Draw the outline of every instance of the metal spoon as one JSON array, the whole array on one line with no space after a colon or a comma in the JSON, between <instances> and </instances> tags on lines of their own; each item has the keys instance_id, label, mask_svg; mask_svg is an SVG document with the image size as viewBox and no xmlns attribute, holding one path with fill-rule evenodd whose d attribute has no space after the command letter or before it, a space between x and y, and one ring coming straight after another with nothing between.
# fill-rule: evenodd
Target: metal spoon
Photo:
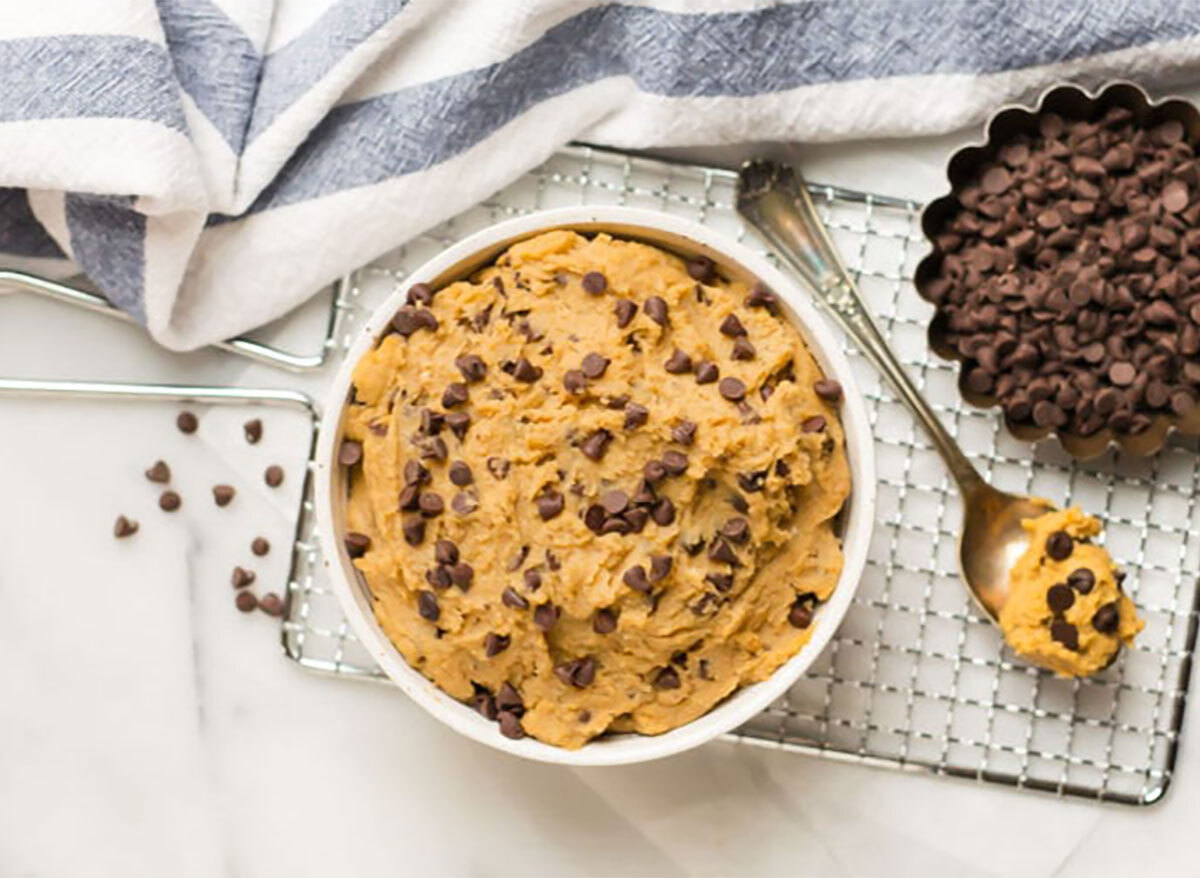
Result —
<instances>
[{"instance_id":1,"label":"metal spoon","mask_svg":"<svg viewBox=\"0 0 1200 878\"><path fill-rule=\"evenodd\" d=\"M1046 501L1002 492L989 485L965 456L908 375L870 317L860 293L841 260L799 174L785 164L760 159L744 165L739 175L737 201L739 211L769 240L792 267L800 273L864 353L884 373L913 414L925 428L956 481L963 500L964 518L959 545L961 575L979 607L996 624L1008 595L1009 570L1030 543L1021 521L1054 510Z\"/></svg>"}]
</instances>

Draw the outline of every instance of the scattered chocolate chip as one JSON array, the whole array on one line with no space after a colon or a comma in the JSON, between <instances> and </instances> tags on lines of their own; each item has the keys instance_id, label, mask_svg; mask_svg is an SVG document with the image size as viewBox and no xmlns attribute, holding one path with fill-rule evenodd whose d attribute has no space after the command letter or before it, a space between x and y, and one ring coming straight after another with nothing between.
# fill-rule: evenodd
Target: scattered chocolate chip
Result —
<instances>
[{"instance_id":1,"label":"scattered chocolate chip","mask_svg":"<svg viewBox=\"0 0 1200 878\"><path fill-rule=\"evenodd\" d=\"M256 579L256 575L253 571L237 566L233 570L231 577L231 583L234 589L240 589L251 585Z\"/></svg>"},{"instance_id":2,"label":"scattered chocolate chip","mask_svg":"<svg viewBox=\"0 0 1200 878\"><path fill-rule=\"evenodd\" d=\"M1067 585L1059 583L1050 587L1047 592L1047 605L1053 613L1062 614L1075 603L1075 592Z\"/></svg>"},{"instance_id":3,"label":"scattered chocolate chip","mask_svg":"<svg viewBox=\"0 0 1200 878\"><path fill-rule=\"evenodd\" d=\"M435 292L432 287L426 283L416 283L411 286L407 292L406 297L406 303L410 305L428 305L432 304Z\"/></svg>"},{"instance_id":4,"label":"scattered chocolate chip","mask_svg":"<svg viewBox=\"0 0 1200 878\"><path fill-rule=\"evenodd\" d=\"M464 516L471 514L479 508L479 500L470 492L462 491L455 494L451 502L451 508L457 515Z\"/></svg>"},{"instance_id":5,"label":"scattered chocolate chip","mask_svg":"<svg viewBox=\"0 0 1200 878\"><path fill-rule=\"evenodd\" d=\"M1047 538L1045 547L1047 555L1055 561L1064 561L1073 553L1073 540L1067 532L1059 530L1054 532Z\"/></svg>"},{"instance_id":6,"label":"scattered chocolate chip","mask_svg":"<svg viewBox=\"0 0 1200 878\"><path fill-rule=\"evenodd\" d=\"M580 449L585 456L594 461L598 461L603 458L612 439L612 435L605 429L601 428L588 435L581 444Z\"/></svg>"},{"instance_id":7,"label":"scattered chocolate chip","mask_svg":"<svg viewBox=\"0 0 1200 878\"><path fill-rule=\"evenodd\" d=\"M235 605L238 610L244 613L248 613L254 611L258 605L257 599L253 593L248 591L243 590L238 592L235 597Z\"/></svg>"},{"instance_id":8,"label":"scattered chocolate chip","mask_svg":"<svg viewBox=\"0 0 1200 878\"><path fill-rule=\"evenodd\" d=\"M212 490L215 504L219 507L226 507L234 498L236 493L235 487L228 485L215 485Z\"/></svg>"},{"instance_id":9,"label":"scattered chocolate chip","mask_svg":"<svg viewBox=\"0 0 1200 878\"><path fill-rule=\"evenodd\" d=\"M746 392L746 388L744 384L741 380L734 377L725 377L719 382L718 389L722 397L728 400L735 402L742 400Z\"/></svg>"},{"instance_id":10,"label":"scattered chocolate chip","mask_svg":"<svg viewBox=\"0 0 1200 878\"><path fill-rule=\"evenodd\" d=\"M1094 572L1087 568L1078 568L1070 574L1067 580L1067 584L1076 591L1082 594L1087 594L1091 592L1096 583L1096 578Z\"/></svg>"},{"instance_id":11,"label":"scattered chocolate chip","mask_svg":"<svg viewBox=\"0 0 1200 878\"><path fill-rule=\"evenodd\" d=\"M282 616L284 611L284 603L281 597L275 592L269 592L258 600L258 608L268 616L277 618Z\"/></svg>"},{"instance_id":12,"label":"scattered chocolate chip","mask_svg":"<svg viewBox=\"0 0 1200 878\"><path fill-rule=\"evenodd\" d=\"M695 365L695 376L697 384L708 384L717 381L719 374L719 369L716 364L710 361L701 361Z\"/></svg>"},{"instance_id":13,"label":"scattered chocolate chip","mask_svg":"<svg viewBox=\"0 0 1200 878\"><path fill-rule=\"evenodd\" d=\"M426 438L418 443L418 453L421 458L442 461L446 459L448 455L448 449L444 440L439 435L431 438Z\"/></svg>"},{"instance_id":14,"label":"scattered chocolate chip","mask_svg":"<svg viewBox=\"0 0 1200 878\"><path fill-rule=\"evenodd\" d=\"M671 374L686 374L691 372L693 367L691 357L676 347L673 352L664 365L664 369Z\"/></svg>"},{"instance_id":15,"label":"scattered chocolate chip","mask_svg":"<svg viewBox=\"0 0 1200 878\"><path fill-rule=\"evenodd\" d=\"M511 586L505 588L501 596L501 600L504 605L514 609L526 610L529 606L529 602L513 588Z\"/></svg>"},{"instance_id":16,"label":"scattered chocolate chip","mask_svg":"<svg viewBox=\"0 0 1200 878\"><path fill-rule=\"evenodd\" d=\"M480 356L473 354L464 354L457 357L454 362L466 382L473 383L483 380L486 376L487 368L486 364Z\"/></svg>"},{"instance_id":17,"label":"scattered chocolate chip","mask_svg":"<svg viewBox=\"0 0 1200 878\"><path fill-rule=\"evenodd\" d=\"M653 686L658 689L665 690L672 690L680 687L680 678L675 668L669 666L665 666L658 669L653 680Z\"/></svg>"},{"instance_id":18,"label":"scattered chocolate chip","mask_svg":"<svg viewBox=\"0 0 1200 878\"><path fill-rule=\"evenodd\" d=\"M119 515L116 520L113 529L114 537L119 539L129 537L137 533L140 526L138 522L129 518L124 515Z\"/></svg>"},{"instance_id":19,"label":"scattered chocolate chip","mask_svg":"<svg viewBox=\"0 0 1200 878\"><path fill-rule=\"evenodd\" d=\"M742 517L733 517L724 522L720 529L720 535L735 543L742 543L749 537L750 531L748 521Z\"/></svg>"},{"instance_id":20,"label":"scattered chocolate chip","mask_svg":"<svg viewBox=\"0 0 1200 878\"><path fill-rule=\"evenodd\" d=\"M420 616L428 621L435 622L440 618L440 607L438 599L434 592L427 590L420 590L417 594L417 602L418 612Z\"/></svg>"},{"instance_id":21,"label":"scattered chocolate chip","mask_svg":"<svg viewBox=\"0 0 1200 878\"><path fill-rule=\"evenodd\" d=\"M471 423L471 418L469 414L465 412L453 412L445 415L445 422L452 434L456 436L459 440L463 439Z\"/></svg>"},{"instance_id":22,"label":"scattered chocolate chip","mask_svg":"<svg viewBox=\"0 0 1200 878\"><path fill-rule=\"evenodd\" d=\"M1078 633L1076 626L1062 619L1055 619L1051 622L1050 629L1050 633L1052 640L1059 643L1068 649L1076 652L1079 648Z\"/></svg>"},{"instance_id":23,"label":"scattered chocolate chip","mask_svg":"<svg viewBox=\"0 0 1200 878\"><path fill-rule=\"evenodd\" d=\"M509 460L499 457L489 457L487 461L487 467L490 473L498 480L504 480L507 476L511 465Z\"/></svg>"},{"instance_id":24,"label":"scattered chocolate chip","mask_svg":"<svg viewBox=\"0 0 1200 878\"><path fill-rule=\"evenodd\" d=\"M656 460L652 460L643 465L643 476L646 482L652 485L657 483L666 477L667 473L666 467L662 461Z\"/></svg>"},{"instance_id":25,"label":"scattered chocolate chip","mask_svg":"<svg viewBox=\"0 0 1200 878\"><path fill-rule=\"evenodd\" d=\"M198 419L196 415L188 411L184 411L177 416L176 423L178 430L185 434L194 434L198 428Z\"/></svg>"},{"instance_id":26,"label":"scattered chocolate chip","mask_svg":"<svg viewBox=\"0 0 1200 878\"><path fill-rule=\"evenodd\" d=\"M610 515L617 515L625 511L629 504L629 499L625 492L618 489L614 489L606 492L602 497L600 502L606 512Z\"/></svg>"},{"instance_id":27,"label":"scattered chocolate chip","mask_svg":"<svg viewBox=\"0 0 1200 878\"><path fill-rule=\"evenodd\" d=\"M519 716L524 713L525 706L522 698L515 688L510 683L504 682L497 692L496 701L500 710L507 711Z\"/></svg>"},{"instance_id":28,"label":"scattered chocolate chip","mask_svg":"<svg viewBox=\"0 0 1200 878\"><path fill-rule=\"evenodd\" d=\"M589 271L583 275L581 284L584 290L588 293L594 295L600 295L606 290L608 285L606 276L601 273L596 271Z\"/></svg>"},{"instance_id":29,"label":"scattered chocolate chip","mask_svg":"<svg viewBox=\"0 0 1200 878\"><path fill-rule=\"evenodd\" d=\"M501 635L491 632L486 635L484 642L484 649L486 657L491 658L503 652L510 646L511 639L510 635Z\"/></svg>"},{"instance_id":30,"label":"scattered chocolate chip","mask_svg":"<svg viewBox=\"0 0 1200 878\"><path fill-rule=\"evenodd\" d=\"M789 609L788 618L789 624L798 629L807 629L812 623L814 615L814 602L811 595L799 595Z\"/></svg>"},{"instance_id":31,"label":"scattered chocolate chip","mask_svg":"<svg viewBox=\"0 0 1200 878\"><path fill-rule=\"evenodd\" d=\"M1116 602L1111 602L1103 605L1094 613L1092 620L1092 625L1098 632L1108 635L1114 635L1119 630L1119 611Z\"/></svg>"},{"instance_id":32,"label":"scattered chocolate chip","mask_svg":"<svg viewBox=\"0 0 1200 878\"><path fill-rule=\"evenodd\" d=\"M168 490L159 497L159 505L160 509L166 512L173 512L178 510L182 504L182 500L180 496L177 492Z\"/></svg>"},{"instance_id":33,"label":"scattered chocolate chip","mask_svg":"<svg viewBox=\"0 0 1200 878\"><path fill-rule=\"evenodd\" d=\"M581 371L584 377L594 380L604 376L611 360L597 353L592 352L587 354L583 359L581 365Z\"/></svg>"},{"instance_id":34,"label":"scattered chocolate chip","mask_svg":"<svg viewBox=\"0 0 1200 878\"><path fill-rule=\"evenodd\" d=\"M171 478L171 470L164 461L160 460L153 464L150 468L145 471L145 477L153 483L164 484L169 482Z\"/></svg>"},{"instance_id":35,"label":"scattered chocolate chip","mask_svg":"<svg viewBox=\"0 0 1200 878\"><path fill-rule=\"evenodd\" d=\"M500 731L503 736L512 739L520 739L526 736L521 723L520 718L511 712L507 711L499 711L497 719Z\"/></svg>"},{"instance_id":36,"label":"scattered chocolate chip","mask_svg":"<svg viewBox=\"0 0 1200 878\"><path fill-rule=\"evenodd\" d=\"M625 414L623 426L625 430L632 430L644 425L648 421L649 411L645 406L637 403L628 403L625 407Z\"/></svg>"},{"instance_id":37,"label":"scattered chocolate chip","mask_svg":"<svg viewBox=\"0 0 1200 878\"><path fill-rule=\"evenodd\" d=\"M453 541L446 539L440 539L435 542L434 549L434 555L435 559L439 564L448 565L454 565L459 559L460 555L458 547Z\"/></svg>"},{"instance_id":38,"label":"scattered chocolate chip","mask_svg":"<svg viewBox=\"0 0 1200 878\"><path fill-rule=\"evenodd\" d=\"M722 334L732 338L742 337L746 335L746 331L744 326L735 314L731 313L724 318L718 329Z\"/></svg>"},{"instance_id":39,"label":"scattered chocolate chip","mask_svg":"<svg viewBox=\"0 0 1200 878\"><path fill-rule=\"evenodd\" d=\"M448 569L444 566L439 565L426 571L425 576L426 581L435 588L439 590L446 590L452 585Z\"/></svg>"},{"instance_id":40,"label":"scattered chocolate chip","mask_svg":"<svg viewBox=\"0 0 1200 878\"><path fill-rule=\"evenodd\" d=\"M618 328L626 328L635 316L637 311L637 307L636 303L628 299L617 299L615 306L615 313Z\"/></svg>"},{"instance_id":41,"label":"scattered chocolate chip","mask_svg":"<svg viewBox=\"0 0 1200 878\"><path fill-rule=\"evenodd\" d=\"M690 445L694 444L697 428L697 424L689 420L685 420L680 422L672 428L671 434L673 441L685 445Z\"/></svg>"},{"instance_id":42,"label":"scattered chocolate chip","mask_svg":"<svg viewBox=\"0 0 1200 878\"><path fill-rule=\"evenodd\" d=\"M442 514L444 510L444 502L441 496L435 492L427 491L419 495L417 506L422 516L426 518L433 518Z\"/></svg>"},{"instance_id":43,"label":"scattered chocolate chip","mask_svg":"<svg viewBox=\"0 0 1200 878\"><path fill-rule=\"evenodd\" d=\"M754 493L762 491L766 480L767 472L766 470L749 473L740 473L737 477L738 484L741 490L747 493Z\"/></svg>"},{"instance_id":44,"label":"scattered chocolate chip","mask_svg":"<svg viewBox=\"0 0 1200 878\"><path fill-rule=\"evenodd\" d=\"M714 261L710 258L701 254L694 257L686 262L686 271L692 279L705 284L709 284L716 279L716 267Z\"/></svg>"},{"instance_id":45,"label":"scattered chocolate chip","mask_svg":"<svg viewBox=\"0 0 1200 878\"><path fill-rule=\"evenodd\" d=\"M405 541L412 546L418 546L423 542L426 531L426 522L420 518L406 518L402 525L402 530Z\"/></svg>"},{"instance_id":46,"label":"scattered chocolate chip","mask_svg":"<svg viewBox=\"0 0 1200 878\"><path fill-rule=\"evenodd\" d=\"M468 464L463 461L455 461L450 466L448 470L448 477L453 484L460 487L464 487L473 483L473 474Z\"/></svg>"},{"instance_id":47,"label":"scattered chocolate chip","mask_svg":"<svg viewBox=\"0 0 1200 878\"><path fill-rule=\"evenodd\" d=\"M349 467L357 464L362 461L363 453L362 443L344 438L339 448L338 455L338 461L341 465Z\"/></svg>"},{"instance_id":48,"label":"scattered chocolate chip","mask_svg":"<svg viewBox=\"0 0 1200 878\"><path fill-rule=\"evenodd\" d=\"M513 377L517 380L526 383L534 383L542 377L543 373L543 368L533 365L526 357L521 357L516 363L513 373Z\"/></svg>"},{"instance_id":49,"label":"scattered chocolate chip","mask_svg":"<svg viewBox=\"0 0 1200 878\"><path fill-rule=\"evenodd\" d=\"M420 490L418 485L410 483L405 485L405 487L400 491L398 501L398 509L402 511L414 511L419 508Z\"/></svg>"},{"instance_id":50,"label":"scattered chocolate chip","mask_svg":"<svg viewBox=\"0 0 1200 878\"><path fill-rule=\"evenodd\" d=\"M547 490L538 496L534 501L541 519L547 521L556 517L563 511L565 504L565 498L559 491Z\"/></svg>"},{"instance_id":51,"label":"scattered chocolate chip","mask_svg":"<svg viewBox=\"0 0 1200 878\"><path fill-rule=\"evenodd\" d=\"M673 476L678 476L685 473L689 464L689 460L687 454L671 449L663 453L661 461L666 473Z\"/></svg>"},{"instance_id":52,"label":"scattered chocolate chip","mask_svg":"<svg viewBox=\"0 0 1200 878\"><path fill-rule=\"evenodd\" d=\"M467 402L469 398L469 392L466 384L461 382L451 382L446 388L442 396L441 403L443 408L450 409Z\"/></svg>"},{"instance_id":53,"label":"scattered chocolate chip","mask_svg":"<svg viewBox=\"0 0 1200 878\"><path fill-rule=\"evenodd\" d=\"M625 585L636 591L643 593L649 593L651 589L645 568L641 565L634 565L626 570L623 575L622 579Z\"/></svg>"},{"instance_id":54,"label":"scattered chocolate chip","mask_svg":"<svg viewBox=\"0 0 1200 878\"><path fill-rule=\"evenodd\" d=\"M774 313L777 306L777 300L773 293L764 285L760 282L756 282L752 288L746 300L746 306L753 308L763 308L767 310L771 313Z\"/></svg>"},{"instance_id":55,"label":"scattered chocolate chip","mask_svg":"<svg viewBox=\"0 0 1200 878\"><path fill-rule=\"evenodd\" d=\"M668 307L664 299L658 296L651 296L646 301L643 306L644 311L648 317L660 326L665 326L669 323L668 311Z\"/></svg>"},{"instance_id":56,"label":"scattered chocolate chip","mask_svg":"<svg viewBox=\"0 0 1200 878\"><path fill-rule=\"evenodd\" d=\"M616 630L618 618L612 609L604 608L597 610L593 618L593 631L598 634L605 635L609 634Z\"/></svg>"},{"instance_id":57,"label":"scattered chocolate chip","mask_svg":"<svg viewBox=\"0 0 1200 878\"><path fill-rule=\"evenodd\" d=\"M713 540L709 547L708 556L712 560L736 566L740 561L729 542L725 537L721 536Z\"/></svg>"},{"instance_id":58,"label":"scattered chocolate chip","mask_svg":"<svg viewBox=\"0 0 1200 878\"><path fill-rule=\"evenodd\" d=\"M270 551L270 543L266 538L259 536L254 539L251 544L251 550L253 555L260 557L266 556Z\"/></svg>"},{"instance_id":59,"label":"scattered chocolate chip","mask_svg":"<svg viewBox=\"0 0 1200 878\"><path fill-rule=\"evenodd\" d=\"M344 537L344 543L348 556L353 559L361 557L371 547L371 539L368 535L358 532L347 532Z\"/></svg>"},{"instance_id":60,"label":"scattered chocolate chip","mask_svg":"<svg viewBox=\"0 0 1200 878\"><path fill-rule=\"evenodd\" d=\"M658 582L665 578L670 573L673 563L672 557L668 555L652 555L650 558L650 567L648 577L649 583Z\"/></svg>"},{"instance_id":61,"label":"scattered chocolate chip","mask_svg":"<svg viewBox=\"0 0 1200 878\"><path fill-rule=\"evenodd\" d=\"M264 473L264 481L270 487L275 488L280 486L283 482L285 477L284 470L279 465L269 465Z\"/></svg>"},{"instance_id":62,"label":"scattered chocolate chip","mask_svg":"<svg viewBox=\"0 0 1200 878\"><path fill-rule=\"evenodd\" d=\"M476 691L471 698L470 705L481 715L486 719L493 721L497 720L498 714L498 710L495 696L485 687L478 686L478 684L472 684L476 686Z\"/></svg>"},{"instance_id":63,"label":"scattered chocolate chip","mask_svg":"<svg viewBox=\"0 0 1200 878\"><path fill-rule=\"evenodd\" d=\"M557 622L560 614L559 609L554 605L550 603L546 603L540 605L535 608L533 616L533 621L538 628L545 633L551 631Z\"/></svg>"},{"instance_id":64,"label":"scattered chocolate chip","mask_svg":"<svg viewBox=\"0 0 1200 878\"><path fill-rule=\"evenodd\" d=\"M801 425L802 432L807 433L822 432L826 426L826 419L820 415L807 418L803 421Z\"/></svg>"},{"instance_id":65,"label":"scattered chocolate chip","mask_svg":"<svg viewBox=\"0 0 1200 878\"><path fill-rule=\"evenodd\" d=\"M734 578L732 574L728 573L709 573L704 576L705 581L714 586L719 592L724 593L728 592L732 587Z\"/></svg>"},{"instance_id":66,"label":"scattered chocolate chip","mask_svg":"<svg viewBox=\"0 0 1200 878\"><path fill-rule=\"evenodd\" d=\"M244 439L250 444L257 444L261 439L263 435L263 425L261 419L253 419L245 422L243 426Z\"/></svg>"},{"instance_id":67,"label":"scattered chocolate chip","mask_svg":"<svg viewBox=\"0 0 1200 878\"><path fill-rule=\"evenodd\" d=\"M583 688L591 684L594 680L597 665L594 658L586 657L567 662L554 667L554 672L557 678L565 684L578 688Z\"/></svg>"},{"instance_id":68,"label":"scattered chocolate chip","mask_svg":"<svg viewBox=\"0 0 1200 878\"><path fill-rule=\"evenodd\" d=\"M651 516L657 525L664 527L673 523L675 519L675 508L673 502L668 498L663 497L656 502L651 512Z\"/></svg>"},{"instance_id":69,"label":"scattered chocolate chip","mask_svg":"<svg viewBox=\"0 0 1200 878\"><path fill-rule=\"evenodd\" d=\"M831 379L820 379L813 386L814 391L818 397L827 402L834 403L840 402L845 394L842 385L838 381Z\"/></svg>"},{"instance_id":70,"label":"scattered chocolate chip","mask_svg":"<svg viewBox=\"0 0 1200 878\"><path fill-rule=\"evenodd\" d=\"M756 355L756 350L754 346L748 339L740 337L736 339L733 345L731 355L733 360L740 361L746 361L754 359Z\"/></svg>"}]
</instances>

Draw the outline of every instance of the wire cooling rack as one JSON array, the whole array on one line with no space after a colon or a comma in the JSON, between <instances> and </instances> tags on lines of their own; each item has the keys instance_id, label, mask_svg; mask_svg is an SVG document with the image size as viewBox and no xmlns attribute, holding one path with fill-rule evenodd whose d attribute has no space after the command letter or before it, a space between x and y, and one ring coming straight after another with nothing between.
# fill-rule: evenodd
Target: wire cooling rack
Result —
<instances>
[{"instance_id":1,"label":"wire cooling rack","mask_svg":"<svg viewBox=\"0 0 1200 878\"><path fill-rule=\"evenodd\" d=\"M836 759L916 770L1129 804L1148 804L1161 798L1171 780L1196 635L1200 518L1196 500L1200 479L1196 443L1175 442L1151 460L1123 458L1115 451L1093 462L1076 463L1050 441L1032 448L1007 436L994 412L971 409L959 400L954 367L929 353L925 337L930 307L917 296L909 278L924 250L915 203L829 187L811 186L834 236L884 332L968 454L996 486L1083 507L1107 522L1106 545L1129 573L1128 588L1147 623L1136 644L1106 672L1085 680L1062 680L1015 660L990 622L974 611L959 580L955 555L960 504L936 451L873 369L847 345L868 400L880 476L877 523L864 580L830 648L784 697L732 735L743 742ZM349 281L348 302L367 309L397 287L411 270L461 237L509 216L555 206L600 203L645 206L699 221L774 256L734 210L734 173L573 146L484 202L361 270ZM382 674L357 643L320 572L310 499L303 508L283 639L288 655L307 668L353 677L378 678Z\"/></svg>"}]
</instances>

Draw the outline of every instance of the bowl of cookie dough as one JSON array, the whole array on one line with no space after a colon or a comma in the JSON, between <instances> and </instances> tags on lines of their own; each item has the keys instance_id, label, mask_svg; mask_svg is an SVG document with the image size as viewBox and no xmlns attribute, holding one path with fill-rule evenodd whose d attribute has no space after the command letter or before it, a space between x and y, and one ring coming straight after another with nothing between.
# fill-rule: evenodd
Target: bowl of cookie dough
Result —
<instances>
[{"instance_id":1,"label":"bowl of cookie dough","mask_svg":"<svg viewBox=\"0 0 1200 878\"><path fill-rule=\"evenodd\" d=\"M333 586L354 633L391 680L429 713L462 735L521 757L571 765L621 765L676 754L737 728L783 695L823 651L852 601L865 564L875 508L873 446L863 398L840 342L814 308L805 289L760 254L710 229L664 214L630 208L597 206L546 211L500 223L459 242L421 267L366 321L332 385L317 454L316 513Z\"/></svg>"}]
</instances>

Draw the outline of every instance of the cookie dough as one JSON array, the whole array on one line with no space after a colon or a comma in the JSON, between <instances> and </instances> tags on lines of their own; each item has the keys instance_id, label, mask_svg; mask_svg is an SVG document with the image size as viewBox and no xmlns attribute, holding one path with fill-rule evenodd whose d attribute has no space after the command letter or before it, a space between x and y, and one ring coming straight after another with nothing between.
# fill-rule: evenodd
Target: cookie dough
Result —
<instances>
[{"instance_id":1,"label":"cookie dough","mask_svg":"<svg viewBox=\"0 0 1200 878\"><path fill-rule=\"evenodd\" d=\"M1087 676L1105 668L1114 660L1122 643L1129 646L1143 625L1132 602L1121 590L1122 573L1117 571L1108 552L1091 541L1101 532L1100 522L1073 507L1023 521L1031 543L1010 571L1009 594L999 618L1006 639L1018 655L1067 677Z\"/></svg>"},{"instance_id":2,"label":"cookie dough","mask_svg":"<svg viewBox=\"0 0 1200 878\"><path fill-rule=\"evenodd\" d=\"M724 279L707 258L684 261L651 245L557 230L514 245L474 277L436 291L417 284L381 342L357 366L340 459L351 471L347 545L373 594L378 622L409 663L447 692L498 722L501 733L575 749L607 730L659 734L699 717L739 687L766 678L808 641L815 607L831 596L843 559L833 522L849 493L850 482L837 406L842 388L825 378L765 287Z\"/></svg>"}]
</instances>

